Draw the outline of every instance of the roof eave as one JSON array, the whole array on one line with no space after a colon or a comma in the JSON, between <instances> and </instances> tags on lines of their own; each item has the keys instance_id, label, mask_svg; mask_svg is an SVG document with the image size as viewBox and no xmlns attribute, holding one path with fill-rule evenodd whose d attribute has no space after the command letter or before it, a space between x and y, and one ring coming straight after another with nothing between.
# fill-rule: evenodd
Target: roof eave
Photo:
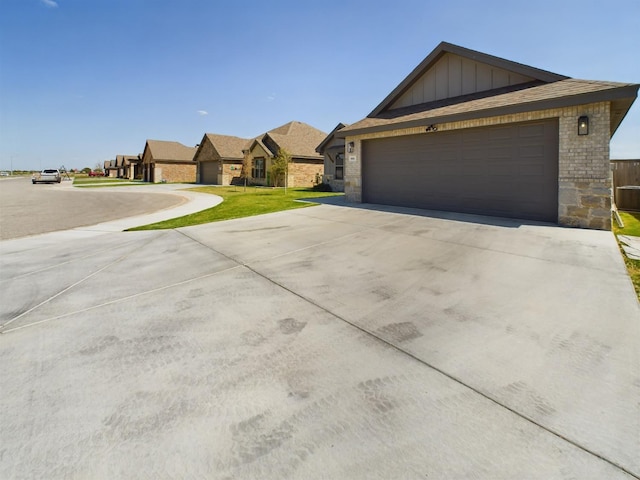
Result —
<instances>
[{"instance_id":1,"label":"roof eave","mask_svg":"<svg viewBox=\"0 0 640 480\"><path fill-rule=\"evenodd\" d=\"M315 151L322 155L326 146L334 137L337 131L338 131L345 127L346 125L340 122L325 138L315 149Z\"/></svg>"},{"instance_id":2,"label":"roof eave","mask_svg":"<svg viewBox=\"0 0 640 480\"><path fill-rule=\"evenodd\" d=\"M522 103L447 115L436 116L404 121L385 125L381 125L350 130L344 129L336 133L337 138L344 138L357 135L424 126L440 123L471 120L480 118L498 116L581 105L606 101L611 101L625 99L635 99L640 85L628 85L618 88L537 101Z\"/></svg>"}]
</instances>

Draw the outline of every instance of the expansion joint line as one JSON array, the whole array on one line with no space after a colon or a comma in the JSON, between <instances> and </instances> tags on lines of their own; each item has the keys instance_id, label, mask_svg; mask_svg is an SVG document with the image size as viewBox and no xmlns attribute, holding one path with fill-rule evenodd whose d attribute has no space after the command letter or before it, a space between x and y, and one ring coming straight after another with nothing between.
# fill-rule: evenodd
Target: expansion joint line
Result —
<instances>
[{"instance_id":1,"label":"expansion joint line","mask_svg":"<svg viewBox=\"0 0 640 480\"><path fill-rule=\"evenodd\" d=\"M105 270L122 261L131 255L134 252L130 250L115 260L110 262L106 265L98 269L86 276L68 286L41 302L9 320L5 323L0 325L0 334L6 333L6 327L19 319L67 292ZM154 237L144 242L143 247L154 241L158 237ZM41 323L40 321L35 323Z\"/></svg>"},{"instance_id":2,"label":"expansion joint line","mask_svg":"<svg viewBox=\"0 0 640 480\"><path fill-rule=\"evenodd\" d=\"M636 479L640 480L640 476L630 471L624 467L585 446L550 428L541 424L534 419L501 402L497 399L469 384L459 378L424 360L414 354L403 349L399 346L379 336L373 332L333 312L314 301L261 273L245 263L244 267L273 284L285 290L306 302L311 304L352 327L418 362L479 395L497 406L507 410L531 424L572 445L580 450L601 460L620 470Z\"/></svg>"}]
</instances>

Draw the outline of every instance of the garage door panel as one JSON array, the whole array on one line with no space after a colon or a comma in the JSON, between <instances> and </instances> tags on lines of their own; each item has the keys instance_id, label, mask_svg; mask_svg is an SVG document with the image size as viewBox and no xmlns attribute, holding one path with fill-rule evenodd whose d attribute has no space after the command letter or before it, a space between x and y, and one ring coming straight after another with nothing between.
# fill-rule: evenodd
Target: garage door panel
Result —
<instances>
[{"instance_id":1,"label":"garage door panel","mask_svg":"<svg viewBox=\"0 0 640 480\"><path fill-rule=\"evenodd\" d=\"M518 134L520 138L540 137L544 136L545 130L545 125L541 123L537 124L523 125L518 128Z\"/></svg>"},{"instance_id":2,"label":"garage door panel","mask_svg":"<svg viewBox=\"0 0 640 480\"><path fill-rule=\"evenodd\" d=\"M200 163L201 169L200 182L204 184L218 184L218 179L219 161L207 161Z\"/></svg>"},{"instance_id":3,"label":"garage door panel","mask_svg":"<svg viewBox=\"0 0 640 480\"><path fill-rule=\"evenodd\" d=\"M557 119L523 124L517 124L371 140L363 141L363 200L367 202L421 208L464 212L557 222L558 126Z\"/></svg>"}]
</instances>

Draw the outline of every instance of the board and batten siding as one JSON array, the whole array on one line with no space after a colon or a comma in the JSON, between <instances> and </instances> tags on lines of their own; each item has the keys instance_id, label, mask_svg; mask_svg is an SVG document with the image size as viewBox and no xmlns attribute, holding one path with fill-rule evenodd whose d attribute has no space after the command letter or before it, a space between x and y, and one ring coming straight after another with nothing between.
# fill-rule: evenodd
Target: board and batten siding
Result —
<instances>
[{"instance_id":1,"label":"board and batten siding","mask_svg":"<svg viewBox=\"0 0 640 480\"><path fill-rule=\"evenodd\" d=\"M390 108L391 110L453 97L485 91L530 82L533 78L458 56L453 54L447 53L430 69L411 86Z\"/></svg>"}]
</instances>

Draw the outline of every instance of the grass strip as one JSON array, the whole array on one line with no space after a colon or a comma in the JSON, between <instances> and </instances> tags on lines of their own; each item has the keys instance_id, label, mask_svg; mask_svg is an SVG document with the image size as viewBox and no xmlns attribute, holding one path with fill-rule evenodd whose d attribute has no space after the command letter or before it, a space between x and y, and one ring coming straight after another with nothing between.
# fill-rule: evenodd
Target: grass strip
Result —
<instances>
[{"instance_id":1,"label":"grass strip","mask_svg":"<svg viewBox=\"0 0 640 480\"><path fill-rule=\"evenodd\" d=\"M640 237L640 212L624 212L620 211L619 213L624 223L624 228L619 228L614 220L613 225L613 231L616 236L618 235L635 236ZM634 286L639 302L640 300L640 260L635 260L628 258L620 245L618 240L622 255L630 277Z\"/></svg>"},{"instance_id":2,"label":"grass strip","mask_svg":"<svg viewBox=\"0 0 640 480\"><path fill-rule=\"evenodd\" d=\"M188 189L196 192L214 194L223 198L223 202L217 206L192 214L177 218L129 229L128 231L167 229L177 228L258 215L293 209L309 207L318 204L296 201L303 199L309 199L341 195L343 193L331 193L315 191L308 188L288 188L285 193L284 188L274 188L234 186L230 187L199 187Z\"/></svg>"}]
</instances>

